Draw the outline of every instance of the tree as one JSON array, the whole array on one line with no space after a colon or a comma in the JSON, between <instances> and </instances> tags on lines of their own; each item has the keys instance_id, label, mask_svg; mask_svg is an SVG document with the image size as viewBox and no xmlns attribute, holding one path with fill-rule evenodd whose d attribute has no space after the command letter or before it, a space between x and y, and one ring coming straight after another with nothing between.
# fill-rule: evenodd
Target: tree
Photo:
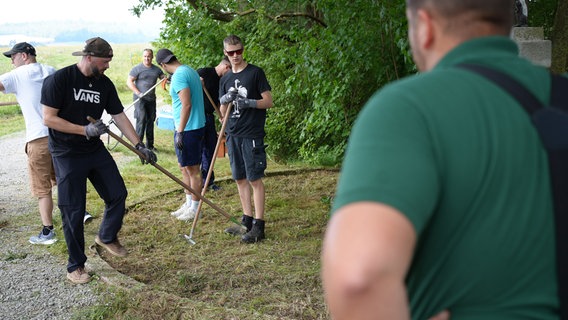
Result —
<instances>
[{"instance_id":1,"label":"tree","mask_svg":"<svg viewBox=\"0 0 568 320\"><path fill-rule=\"evenodd\" d=\"M551 34L552 48L552 58L551 71L558 73L568 72L568 0L558 0L554 22Z\"/></svg>"},{"instance_id":2,"label":"tree","mask_svg":"<svg viewBox=\"0 0 568 320\"><path fill-rule=\"evenodd\" d=\"M133 11L138 14L152 6L164 5L166 14L159 45L173 50L183 62L195 67L215 64L222 56L222 39L231 34L238 34L245 42L245 59L265 70L273 91L275 106L269 113L267 124L269 151L275 158L283 159L297 158L327 164L336 164L341 161L353 121L364 104L380 86L416 70L409 55L406 37L406 21L404 11L404 0L380 1L358 0L346 1L324 0L273 1L269 0L233 1L222 0L188 1L172 0L140 0L140 4Z\"/></svg>"}]
</instances>

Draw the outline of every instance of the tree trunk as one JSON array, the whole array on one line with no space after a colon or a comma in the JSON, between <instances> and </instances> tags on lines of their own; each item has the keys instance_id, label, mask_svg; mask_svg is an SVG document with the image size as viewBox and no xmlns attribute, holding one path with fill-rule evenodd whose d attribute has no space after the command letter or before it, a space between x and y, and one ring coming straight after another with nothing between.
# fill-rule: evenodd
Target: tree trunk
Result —
<instances>
[{"instance_id":1,"label":"tree trunk","mask_svg":"<svg viewBox=\"0 0 568 320\"><path fill-rule=\"evenodd\" d=\"M551 33L552 49L552 54L551 71L555 73L563 73L568 71L568 0L558 0L554 23Z\"/></svg>"}]
</instances>

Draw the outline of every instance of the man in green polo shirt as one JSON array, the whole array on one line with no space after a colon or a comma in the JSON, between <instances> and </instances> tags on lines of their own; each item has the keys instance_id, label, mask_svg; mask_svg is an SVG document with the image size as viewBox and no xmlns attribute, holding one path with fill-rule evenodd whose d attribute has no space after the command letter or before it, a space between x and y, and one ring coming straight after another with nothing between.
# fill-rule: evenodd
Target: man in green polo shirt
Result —
<instances>
[{"instance_id":1,"label":"man in green polo shirt","mask_svg":"<svg viewBox=\"0 0 568 320\"><path fill-rule=\"evenodd\" d=\"M438 1L432 0L406 0L409 34L414 60L421 73L385 86L371 98L359 116L352 131L323 245L322 274L326 300L334 319L500 319L558 319L557 281L555 263L554 218L546 152L524 109L505 91L485 78L456 66L463 63L483 65L507 73L528 88L543 104L547 104L550 91L550 78L547 70L519 57L517 46L509 37L512 24L513 0Z\"/></svg>"}]
</instances>

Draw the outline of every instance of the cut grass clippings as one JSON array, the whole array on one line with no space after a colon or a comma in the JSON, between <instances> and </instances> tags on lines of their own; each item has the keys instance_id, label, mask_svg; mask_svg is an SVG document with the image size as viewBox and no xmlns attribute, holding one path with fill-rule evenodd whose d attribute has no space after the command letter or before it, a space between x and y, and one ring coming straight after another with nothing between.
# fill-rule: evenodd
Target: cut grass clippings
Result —
<instances>
[{"instance_id":1,"label":"cut grass clippings","mask_svg":"<svg viewBox=\"0 0 568 320\"><path fill-rule=\"evenodd\" d=\"M181 191L168 193L141 203L130 209L120 235L121 241L129 250L128 258L119 258L103 253L103 257L115 269L145 284L147 288L138 292L139 299L154 292L163 292L160 299L145 302L141 305L140 300L129 298L124 303L132 301L134 305L118 311L121 318L157 319L166 313L170 319L328 319L319 275L321 242L329 210L329 199L336 183L337 172L324 170L306 171L265 177L267 216L266 233L267 239L257 244L242 244L238 238L225 234L222 230L232 224L224 217L205 204L202 217L198 222L193 238L197 243L191 246L183 235L189 234L192 221L182 223L171 216L170 212L178 208L185 198ZM240 219L240 204L235 183L229 180L219 183L222 190L205 194L209 199Z\"/></svg>"}]
</instances>

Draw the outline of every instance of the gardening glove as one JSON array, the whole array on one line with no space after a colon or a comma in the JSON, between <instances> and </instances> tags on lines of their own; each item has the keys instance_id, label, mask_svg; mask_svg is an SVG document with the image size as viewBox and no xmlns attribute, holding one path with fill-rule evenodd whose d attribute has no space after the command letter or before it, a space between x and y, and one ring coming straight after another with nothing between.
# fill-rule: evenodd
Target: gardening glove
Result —
<instances>
[{"instance_id":1,"label":"gardening glove","mask_svg":"<svg viewBox=\"0 0 568 320\"><path fill-rule=\"evenodd\" d=\"M87 138L87 140L94 137L98 137L102 134L108 131L108 130L107 126L103 123L101 119L97 119L95 123L90 123L86 126L85 127L85 134Z\"/></svg>"},{"instance_id":2,"label":"gardening glove","mask_svg":"<svg viewBox=\"0 0 568 320\"><path fill-rule=\"evenodd\" d=\"M182 150L183 150L183 132L177 132L176 130L174 137L174 142L177 149Z\"/></svg>"},{"instance_id":3,"label":"gardening glove","mask_svg":"<svg viewBox=\"0 0 568 320\"><path fill-rule=\"evenodd\" d=\"M155 153L149 149L141 142L139 142L135 147L138 151L144 155L144 157L140 156L140 157L142 164L150 163L153 164L157 162L157 157Z\"/></svg>"},{"instance_id":4,"label":"gardening glove","mask_svg":"<svg viewBox=\"0 0 568 320\"><path fill-rule=\"evenodd\" d=\"M239 109L246 109L250 108L255 109L257 108L257 100L245 98L243 98L239 96L240 97L236 99L236 103Z\"/></svg>"},{"instance_id":5,"label":"gardening glove","mask_svg":"<svg viewBox=\"0 0 568 320\"><path fill-rule=\"evenodd\" d=\"M236 99L238 94L238 90L233 87L231 87L227 93L220 98L220 103L225 105L228 104Z\"/></svg>"}]
</instances>

